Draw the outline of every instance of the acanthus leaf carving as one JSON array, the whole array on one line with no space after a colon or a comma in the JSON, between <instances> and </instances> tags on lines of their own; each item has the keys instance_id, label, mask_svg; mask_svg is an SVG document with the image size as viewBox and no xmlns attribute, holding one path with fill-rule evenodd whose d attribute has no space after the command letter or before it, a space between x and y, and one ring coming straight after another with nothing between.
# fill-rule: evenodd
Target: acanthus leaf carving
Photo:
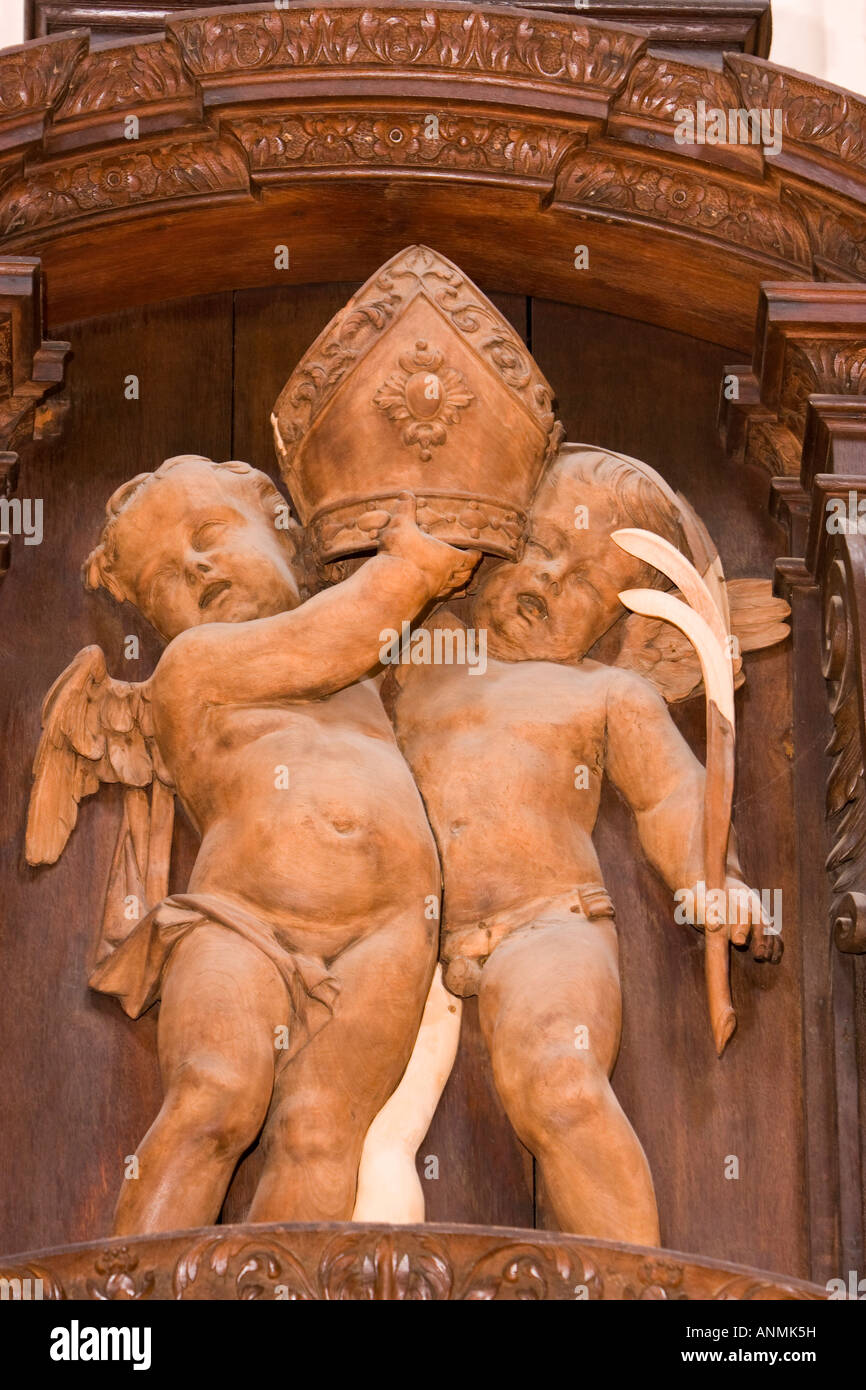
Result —
<instances>
[{"instance_id":1,"label":"acanthus leaf carving","mask_svg":"<svg viewBox=\"0 0 866 1390\"><path fill-rule=\"evenodd\" d=\"M157 40L96 50L84 57L75 70L68 88L55 116L57 120L75 118L98 112L128 107L136 103L156 102L194 94L194 84L183 67L175 46L166 40Z\"/></svg>"},{"instance_id":2,"label":"acanthus leaf carving","mask_svg":"<svg viewBox=\"0 0 866 1390\"><path fill-rule=\"evenodd\" d=\"M739 99L734 85L724 73L707 67L688 64L668 58L661 59L645 54L633 65L625 88L614 102L614 110L671 122L675 122L677 110L694 108L700 99L708 105L726 110L739 106Z\"/></svg>"},{"instance_id":3,"label":"acanthus leaf carving","mask_svg":"<svg viewBox=\"0 0 866 1390\"><path fill-rule=\"evenodd\" d=\"M759 1271L554 1233L494 1230L481 1227L340 1225L238 1226L129 1238L122 1247L106 1242L71 1247L34 1258L25 1255L4 1263L0 1278L43 1278L44 1299L128 1299L340 1301L510 1301L772 1299L826 1299L826 1289Z\"/></svg>"},{"instance_id":4,"label":"acanthus leaf carving","mask_svg":"<svg viewBox=\"0 0 866 1390\"><path fill-rule=\"evenodd\" d=\"M800 440L804 433L809 394L855 395L866 394L866 340L848 339L842 342L827 338L798 338L788 345L780 404L780 418L784 426Z\"/></svg>"},{"instance_id":5,"label":"acanthus leaf carving","mask_svg":"<svg viewBox=\"0 0 866 1390\"><path fill-rule=\"evenodd\" d=\"M0 235L10 237L49 224L149 203L221 193L248 192L248 169L239 151L226 141L186 139L145 147L128 147L120 151L93 153L34 167L28 179L14 181L0 192Z\"/></svg>"},{"instance_id":6,"label":"acanthus leaf carving","mask_svg":"<svg viewBox=\"0 0 866 1390\"><path fill-rule=\"evenodd\" d=\"M738 81L742 95L741 106L782 112L782 141L815 146L861 175L866 148L866 101L840 89L827 86L800 74L785 70L748 55L727 55L725 61L728 69Z\"/></svg>"},{"instance_id":7,"label":"acanthus leaf carving","mask_svg":"<svg viewBox=\"0 0 866 1390\"><path fill-rule=\"evenodd\" d=\"M809 237L818 278L866 280L866 216L855 213L853 204L842 207L825 197L818 199L799 190L783 189L782 202L793 208L805 226Z\"/></svg>"},{"instance_id":8,"label":"acanthus leaf carving","mask_svg":"<svg viewBox=\"0 0 866 1390\"><path fill-rule=\"evenodd\" d=\"M73 70L87 50L88 38L84 30L50 39L37 46L0 51L0 119L34 111L47 110L63 90Z\"/></svg>"},{"instance_id":9,"label":"acanthus leaf carving","mask_svg":"<svg viewBox=\"0 0 866 1390\"><path fill-rule=\"evenodd\" d=\"M771 195L742 189L739 185L688 167L678 168L588 148L570 155L556 176L555 205L600 215L638 218L647 222L671 225L700 237L735 246L792 266L807 266L811 258L804 227Z\"/></svg>"},{"instance_id":10,"label":"acanthus leaf carving","mask_svg":"<svg viewBox=\"0 0 866 1390\"><path fill-rule=\"evenodd\" d=\"M189 69L199 78L213 77L236 70L322 66L371 66L488 72L594 89L610 94L620 87L633 59L645 46L645 38L633 32L494 11L467 11L443 6L433 9L364 10L350 9L294 9L289 13L265 14L240 11L230 17L174 19L167 26L177 39Z\"/></svg>"}]
</instances>

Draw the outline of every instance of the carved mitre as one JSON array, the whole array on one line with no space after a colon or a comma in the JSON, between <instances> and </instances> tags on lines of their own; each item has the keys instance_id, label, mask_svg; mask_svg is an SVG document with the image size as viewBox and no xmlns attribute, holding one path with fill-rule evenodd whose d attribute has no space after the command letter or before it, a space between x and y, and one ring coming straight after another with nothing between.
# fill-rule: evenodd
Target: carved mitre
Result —
<instances>
[{"instance_id":1,"label":"carved mitre","mask_svg":"<svg viewBox=\"0 0 866 1390\"><path fill-rule=\"evenodd\" d=\"M325 329L290 376L271 415L281 470L318 559L324 561L372 549L401 491L415 492L419 525L444 540L514 559L525 535L528 505L545 465L563 435L554 415L551 389L513 329L489 301L451 262L425 246L406 247L376 272Z\"/></svg>"}]
</instances>

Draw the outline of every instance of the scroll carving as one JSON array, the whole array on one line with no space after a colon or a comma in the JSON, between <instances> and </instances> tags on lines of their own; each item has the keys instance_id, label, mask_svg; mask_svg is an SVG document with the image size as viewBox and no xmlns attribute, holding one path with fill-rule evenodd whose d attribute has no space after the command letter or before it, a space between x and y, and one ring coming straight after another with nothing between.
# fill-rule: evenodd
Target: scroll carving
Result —
<instances>
[{"instance_id":1,"label":"scroll carving","mask_svg":"<svg viewBox=\"0 0 866 1390\"><path fill-rule=\"evenodd\" d=\"M812 1301L827 1298L824 1288L755 1271L561 1235L439 1227L342 1226L218 1227L200 1232L132 1239L121 1248L105 1242L41 1257L39 1264L7 1263L0 1271L5 1279L42 1277L45 1299L142 1300L436 1301L635 1300L641 1301L736 1300Z\"/></svg>"}]
</instances>

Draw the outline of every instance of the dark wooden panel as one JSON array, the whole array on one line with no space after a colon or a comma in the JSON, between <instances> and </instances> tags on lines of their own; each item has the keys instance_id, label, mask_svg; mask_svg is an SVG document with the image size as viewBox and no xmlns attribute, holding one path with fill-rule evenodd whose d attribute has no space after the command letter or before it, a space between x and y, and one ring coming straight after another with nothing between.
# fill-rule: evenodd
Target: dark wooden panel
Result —
<instances>
[{"instance_id":1,"label":"dark wooden panel","mask_svg":"<svg viewBox=\"0 0 866 1390\"><path fill-rule=\"evenodd\" d=\"M669 892L642 862L630 815L612 791L603 802L598 834L599 852L618 911L625 1006L623 1040L613 1084L647 1151L655 1179L665 1246L808 1276L809 1260L805 1197L803 1091L799 986L801 977L792 777L793 760L790 652L787 647L747 658L748 682L739 701L739 753L735 813L747 878L758 889L781 889L787 946L783 964L775 970L734 952L732 964L733 992L739 1015L739 1030L721 1062L714 1055L706 1015L700 938L691 928L674 926ZM533 301L532 344L535 356L558 392L569 438L599 444L646 460L689 497L708 524L730 576L771 575L781 537L766 513L767 476L731 468L714 433L718 388L729 350L608 314ZM702 757L704 708L694 701L674 708L676 720ZM726 1156L739 1158L739 1179L725 1179Z\"/></svg>"},{"instance_id":2,"label":"dark wooden panel","mask_svg":"<svg viewBox=\"0 0 866 1390\"><path fill-rule=\"evenodd\" d=\"M15 561L2 590L3 662L0 671L0 739L4 752L4 774L0 782L0 900L3 904L0 938L5 1004L0 1014L0 1173L0 1248L10 1251L105 1235L123 1172L123 1156L132 1153L161 1102L153 1013L132 1023L114 1002L87 989L88 961L98 929L120 804L114 787L86 802L66 851L57 866L32 871L23 865L23 833L42 699L53 680L81 647L96 642L104 648L112 674L136 680L147 676L158 656L158 641L131 607L118 608L106 594L86 595L78 578L82 561L98 538L106 499L120 483L177 452L195 451L227 456L230 436L231 300L225 295L63 326L74 352L68 376L72 406L62 441L41 444L22 474L19 495L44 499L44 542L39 546L16 545ZM141 635L140 661L124 660L123 638L132 632ZM183 825L178 832L181 882L193 843ZM140 401L124 400L124 377L133 372L141 381Z\"/></svg>"}]
</instances>

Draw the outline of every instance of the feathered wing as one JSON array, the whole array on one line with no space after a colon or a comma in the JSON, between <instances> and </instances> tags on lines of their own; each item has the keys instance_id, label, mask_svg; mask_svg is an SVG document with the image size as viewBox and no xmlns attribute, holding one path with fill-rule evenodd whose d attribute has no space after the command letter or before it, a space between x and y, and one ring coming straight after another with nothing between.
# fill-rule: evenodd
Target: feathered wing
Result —
<instances>
[{"instance_id":1,"label":"feathered wing","mask_svg":"<svg viewBox=\"0 0 866 1390\"><path fill-rule=\"evenodd\" d=\"M702 694L703 689L701 667L693 648L682 633L667 623L634 614L623 620L624 636L614 664L636 671L654 683L669 704ZM739 688L745 681L742 654L766 648L784 641L789 634L789 606L784 600L773 597L771 580L752 578L723 581L730 617L729 626L732 637L736 639L734 663L735 687Z\"/></svg>"},{"instance_id":2,"label":"feathered wing","mask_svg":"<svg viewBox=\"0 0 866 1390\"><path fill-rule=\"evenodd\" d=\"M102 783L120 783L125 789L122 819L115 848L106 901L100 957L130 931L138 915L166 893L173 824L173 787L154 738L149 682L135 683L116 680L108 674L103 650L96 645L82 649L49 690L42 707L42 733L33 768L34 784L30 798L24 856L32 866L57 862L77 821L81 799L96 792ZM129 910L130 901L138 905L138 912Z\"/></svg>"},{"instance_id":3,"label":"feathered wing","mask_svg":"<svg viewBox=\"0 0 866 1390\"><path fill-rule=\"evenodd\" d=\"M786 620L791 612L788 603L773 596L772 581L758 578L725 580L719 553L703 521L682 493L677 493L675 498L680 520L692 561L713 596L728 631L737 643L732 647L736 689L746 680L741 653L759 650L785 640L790 630ZM623 621L624 636L613 664L633 670L653 682L668 703L675 703L703 693L701 666L694 648L683 633L668 623L633 613ZM667 490L667 485L654 474L653 478Z\"/></svg>"}]
</instances>

